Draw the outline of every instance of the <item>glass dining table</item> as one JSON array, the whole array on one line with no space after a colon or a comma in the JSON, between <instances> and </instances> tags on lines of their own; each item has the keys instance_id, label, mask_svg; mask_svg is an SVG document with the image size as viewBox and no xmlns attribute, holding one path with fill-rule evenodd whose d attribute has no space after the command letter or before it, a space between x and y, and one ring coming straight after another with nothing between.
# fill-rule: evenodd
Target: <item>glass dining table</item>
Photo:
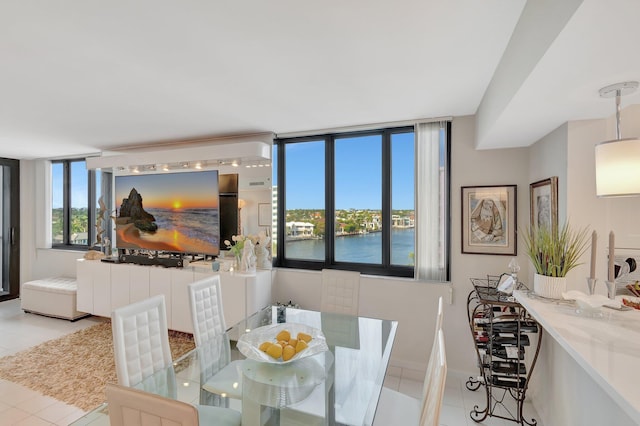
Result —
<instances>
[{"instance_id":1,"label":"glass dining table","mask_svg":"<svg viewBox=\"0 0 640 426\"><path fill-rule=\"evenodd\" d=\"M298 309L273 305L258 312L230 328L225 334L189 352L173 362L171 366L149 377L133 387L194 404L218 405L241 411L243 426L280 425L372 425L397 329L396 321ZM259 328L286 323L301 324L321 331L329 349L285 364L265 362L245 358L236 345L241 336ZM230 385L241 387L241 399L226 397L221 392L213 393L208 385L225 366L235 360L244 360L237 367L238 384L229 379ZM78 420L72 425L109 425L108 404L104 403Z\"/></svg>"}]
</instances>

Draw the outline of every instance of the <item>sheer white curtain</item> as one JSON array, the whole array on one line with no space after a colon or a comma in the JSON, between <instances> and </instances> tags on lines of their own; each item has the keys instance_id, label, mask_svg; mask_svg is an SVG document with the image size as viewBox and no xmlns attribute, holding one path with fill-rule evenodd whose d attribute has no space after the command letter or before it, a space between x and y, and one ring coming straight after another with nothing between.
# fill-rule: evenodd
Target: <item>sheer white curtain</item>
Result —
<instances>
[{"instance_id":1,"label":"sheer white curtain","mask_svg":"<svg viewBox=\"0 0 640 426\"><path fill-rule=\"evenodd\" d=\"M415 153L416 187L416 238L415 275L417 280L429 280L444 281L446 277L446 264L447 242L446 238L447 202L446 188L448 187L446 165L443 151L446 141L446 122L417 123L415 127L416 141Z\"/></svg>"}]
</instances>

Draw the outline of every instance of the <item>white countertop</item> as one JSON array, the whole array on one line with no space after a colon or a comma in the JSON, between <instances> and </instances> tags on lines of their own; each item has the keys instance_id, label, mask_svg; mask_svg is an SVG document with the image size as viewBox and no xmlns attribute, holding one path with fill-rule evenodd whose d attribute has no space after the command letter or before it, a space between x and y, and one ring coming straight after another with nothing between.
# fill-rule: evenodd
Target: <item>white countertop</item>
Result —
<instances>
[{"instance_id":1,"label":"white countertop","mask_svg":"<svg viewBox=\"0 0 640 426\"><path fill-rule=\"evenodd\" d=\"M575 312L576 308L566 303L561 303L528 296L527 292L515 291L514 296L523 307L537 320L547 333L555 339L576 361L620 406L631 418L640 419L640 310L625 311L618 311L602 308L603 318L593 318L581 316Z\"/></svg>"}]
</instances>

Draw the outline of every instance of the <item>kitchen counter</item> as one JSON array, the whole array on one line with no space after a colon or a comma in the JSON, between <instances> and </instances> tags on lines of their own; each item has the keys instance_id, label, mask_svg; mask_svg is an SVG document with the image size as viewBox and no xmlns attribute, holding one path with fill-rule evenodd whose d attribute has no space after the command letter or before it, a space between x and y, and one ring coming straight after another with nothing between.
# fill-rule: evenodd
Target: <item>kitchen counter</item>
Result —
<instances>
[{"instance_id":1,"label":"kitchen counter","mask_svg":"<svg viewBox=\"0 0 640 426\"><path fill-rule=\"evenodd\" d=\"M537 410L547 415L541 415L544 424L606 424L639 424L640 420L640 310L620 311L602 308L602 317L580 316L572 304L529 296L528 292L517 291L513 293L517 300L540 324L546 330L546 337L542 344L543 370L533 400ZM563 402L554 404L554 395Z\"/></svg>"}]
</instances>

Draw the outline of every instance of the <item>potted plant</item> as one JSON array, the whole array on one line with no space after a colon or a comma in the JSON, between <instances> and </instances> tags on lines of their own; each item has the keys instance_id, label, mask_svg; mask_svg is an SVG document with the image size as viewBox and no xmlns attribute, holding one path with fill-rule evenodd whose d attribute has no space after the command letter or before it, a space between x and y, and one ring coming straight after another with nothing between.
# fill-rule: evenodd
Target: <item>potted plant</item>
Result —
<instances>
[{"instance_id":1,"label":"potted plant","mask_svg":"<svg viewBox=\"0 0 640 426\"><path fill-rule=\"evenodd\" d=\"M534 226L529 228L523 236L527 254L535 269L534 282L534 292L540 296L558 299L562 298L562 293L566 291L566 276L568 272L580 264L579 260L588 247L588 229L573 229L567 221L560 229L553 230L546 226Z\"/></svg>"}]
</instances>

